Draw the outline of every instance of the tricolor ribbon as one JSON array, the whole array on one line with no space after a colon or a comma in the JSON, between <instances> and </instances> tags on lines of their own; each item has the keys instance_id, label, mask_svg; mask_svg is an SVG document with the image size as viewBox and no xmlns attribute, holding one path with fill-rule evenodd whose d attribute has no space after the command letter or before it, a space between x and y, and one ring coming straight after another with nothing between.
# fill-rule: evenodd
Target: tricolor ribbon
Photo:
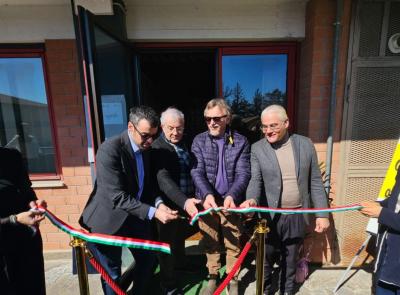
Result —
<instances>
[{"instance_id":1,"label":"tricolor ribbon","mask_svg":"<svg viewBox=\"0 0 400 295\"><path fill-rule=\"evenodd\" d=\"M363 207L358 204L353 204L355 205L341 206L329 208L309 208L293 209L281 208L259 207L237 208L230 209L226 209L223 207L211 208L199 212L191 218L190 223L192 225L202 216L209 214L212 212L226 211L228 212L244 214L259 212L260 213L269 213L292 214L305 214L326 213L341 212L354 210L358 210Z\"/></svg>"},{"instance_id":2,"label":"tricolor ribbon","mask_svg":"<svg viewBox=\"0 0 400 295\"><path fill-rule=\"evenodd\" d=\"M169 244L165 243L148 240L137 239L125 237L110 235L94 233L90 233L82 230L76 229L65 223L48 210L42 207L38 207L38 211L39 210L44 213L47 218L58 228L71 236L76 237L89 242L108 245L115 246L143 249L162 252L169 254L171 254Z\"/></svg>"}]
</instances>

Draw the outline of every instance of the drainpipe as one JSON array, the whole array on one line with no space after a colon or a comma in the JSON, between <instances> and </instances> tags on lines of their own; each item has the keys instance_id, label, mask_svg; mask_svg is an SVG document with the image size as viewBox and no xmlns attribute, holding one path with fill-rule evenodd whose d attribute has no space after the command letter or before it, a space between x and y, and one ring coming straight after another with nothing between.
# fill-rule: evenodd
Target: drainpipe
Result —
<instances>
[{"instance_id":1,"label":"drainpipe","mask_svg":"<svg viewBox=\"0 0 400 295\"><path fill-rule=\"evenodd\" d=\"M339 54L339 43L341 27L341 17L343 5L343 0L336 0L336 17L334 25L335 27L334 43L332 65L332 79L331 84L330 105L329 113L328 130L327 147L326 162L326 177L324 185L327 196L329 196L331 183L332 160L333 148L333 140L335 129L335 121L336 99L337 75L337 70Z\"/></svg>"}]
</instances>

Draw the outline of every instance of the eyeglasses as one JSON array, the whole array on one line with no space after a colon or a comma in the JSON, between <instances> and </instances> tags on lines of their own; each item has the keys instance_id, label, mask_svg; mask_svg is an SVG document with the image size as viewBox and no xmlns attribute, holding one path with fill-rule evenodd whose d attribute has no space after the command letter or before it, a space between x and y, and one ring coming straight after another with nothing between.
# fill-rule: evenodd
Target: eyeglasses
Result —
<instances>
[{"instance_id":1,"label":"eyeglasses","mask_svg":"<svg viewBox=\"0 0 400 295\"><path fill-rule=\"evenodd\" d=\"M278 123L274 123L269 125L264 125L263 123L260 127L261 130L263 131L267 131L268 129L268 128L272 131L277 131L282 128L282 125L287 121L283 122L281 123L283 124Z\"/></svg>"},{"instance_id":2,"label":"eyeglasses","mask_svg":"<svg viewBox=\"0 0 400 295\"><path fill-rule=\"evenodd\" d=\"M207 124L211 123L212 119L215 123L219 123L223 120L222 119L227 117L227 115L222 115L224 116L213 117L209 117L205 116L204 118Z\"/></svg>"},{"instance_id":3,"label":"eyeglasses","mask_svg":"<svg viewBox=\"0 0 400 295\"><path fill-rule=\"evenodd\" d=\"M166 126L168 130L168 131L172 132L172 131L176 130L177 133L183 133L184 129L184 127L178 127Z\"/></svg>"},{"instance_id":4,"label":"eyeglasses","mask_svg":"<svg viewBox=\"0 0 400 295\"><path fill-rule=\"evenodd\" d=\"M143 142L150 140L148 139L153 139L153 140L157 137L157 133L153 134L144 133L140 132L134 124L132 124L137 133L139 134Z\"/></svg>"}]
</instances>

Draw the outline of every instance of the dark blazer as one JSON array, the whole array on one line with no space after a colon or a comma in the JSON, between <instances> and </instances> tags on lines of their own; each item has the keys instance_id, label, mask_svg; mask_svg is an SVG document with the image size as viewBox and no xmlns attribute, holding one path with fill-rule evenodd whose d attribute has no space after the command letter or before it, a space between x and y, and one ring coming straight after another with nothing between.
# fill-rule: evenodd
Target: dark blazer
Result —
<instances>
[{"instance_id":1,"label":"dark blazer","mask_svg":"<svg viewBox=\"0 0 400 295\"><path fill-rule=\"evenodd\" d=\"M31 183L21 154L18 150L0 147L0 199L2 203L0 207L0 218L7 217L12 214L17 214L30 209L29 202L37 199L35 193L31 187Z\"/></svg>"},{"instance_id":2,"label":"dark blazer","mask_svg":"<svg viewBox=\"0 0 400 295\"><path fill-rule=\"evenodd\" d=\"M79 221L81 226L93 232L108 234L115 234L120 228L128 223L132 219L127 217L132 215L143 220L147 218L150 205L154 203L154 194L150 188L150 183L149 151L142 152L145 172L144 187L140 201L136 199L139 188L138 176L135 156L129 139L128 132L126 131L121 134L105 141L99 148L96 157L96 181L92 192Z\"/></svg>"},{"instance_id":3,"label":"dark blazer","mask_svg":"<svg viewBox=\"0 0 400 295\"><path fill-rule=\"evenodd\" d=\"M251 150L251 179L246 194L247 199L255 199L259 205L275 208L279 208L281 203L282 181L281 171L279 165L275 152L269 142L264 138L253 144ZM295 134L290 136L294 154L295 166L299 191L301 196L303 208L309 208L312 206L316 208L322 207L324 208L328 207L326 194L323 185L316 152L313 144L309 138ZM327 213L318 213L316 217L328 217ZM304 214L307 223L308 221L307 214ZM272 219L274 214L270 214Z\"/></svg>"},{"instance_id":4,"label":"dark blazer","mask_svg":"<svg viewBox=\"0 0 400 295\"><path fill-rule=\"evenodd\" d=\"M183 209L186 201L188 197L194 197L192 196L187 196L181 191L179 186L181 169L178 156L173 146L166 141L165 137L162 135L156 139L152 145L151 156L153 173L156 177L157 182L163 202L169 207L173 209ZM190 169L188 173L190 174ZM191 161L192 163L192 156Z\"/></svg>"},{"instance_id":5,"label":"dark blazer","mask_svg":"<svg viewBox=\"0 0 400 295\"><path fill-rule=\"evenodd\" d=\"M400 274L399 276L400 262L399 252L400 246L400 212L396 213L395 210L397 202L399 202L400 186L400 172L398 172L396 178L396 183L389 198L381 202L382 210L378 218L378 221L380 225L379 230L378 252L376 262L376 267L378 268L377 275L378 279L390 284L400 287Z\"/></svg>"}]
</instances>

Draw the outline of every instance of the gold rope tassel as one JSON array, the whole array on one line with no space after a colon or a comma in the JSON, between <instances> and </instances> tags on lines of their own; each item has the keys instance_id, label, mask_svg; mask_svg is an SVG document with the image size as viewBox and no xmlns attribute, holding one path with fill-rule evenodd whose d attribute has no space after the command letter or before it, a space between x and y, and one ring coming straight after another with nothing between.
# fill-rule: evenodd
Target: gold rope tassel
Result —
<instances>
[{"instance_id":1,"label":"gold rope tassel","mask_svg":"<svg viewBox=\"0 0 400 295\"><path fill-rule=\"evenodd\" d=\"M89 289L88 276L85 260L86 250L86 242L81 239L74 237L73 238L70 243L70 246L74 248L75 250L76 265L77 269L78 277L79 281L80 295L90 295Z\"/></svg>"}]
</instances>

